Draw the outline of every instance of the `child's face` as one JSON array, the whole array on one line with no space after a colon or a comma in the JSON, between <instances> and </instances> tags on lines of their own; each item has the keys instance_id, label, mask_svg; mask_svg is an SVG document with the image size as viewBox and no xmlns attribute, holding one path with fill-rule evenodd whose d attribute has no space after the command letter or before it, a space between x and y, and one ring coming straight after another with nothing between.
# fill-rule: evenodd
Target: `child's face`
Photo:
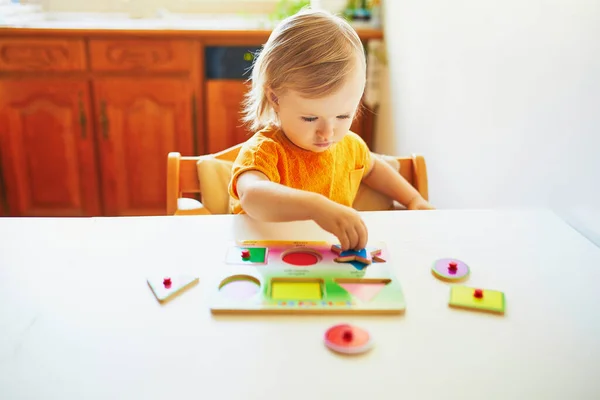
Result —
<instances>
[{"instance_id":1,"label":"child's face","mask_svg":"<svg viewBox=\"0 0 600 400\"><path fill-rule=\"evenodd\" d=\"M363 94L365 79L364 71L360 68L356 68L352 74L348 76L347 81L337 92L322 98L313 99L302 97L298 92L287 90L278 100L279 104L275 106L279 116L281 127L287 138L300 148L315 152L322 152L326 150L345 136L349 130Z\"/></svg>"}]
</instances>

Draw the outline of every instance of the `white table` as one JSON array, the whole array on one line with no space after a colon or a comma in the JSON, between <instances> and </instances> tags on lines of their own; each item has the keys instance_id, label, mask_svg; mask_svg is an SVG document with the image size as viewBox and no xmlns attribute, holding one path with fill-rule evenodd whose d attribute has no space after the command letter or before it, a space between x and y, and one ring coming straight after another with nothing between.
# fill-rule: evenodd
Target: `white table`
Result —
<instances>
[{"instance_id":1,"label":"white table","mask_svg":"<svg viewBox=\"0 0 600 400\"><path fill-rule=\"evenodd\" d=\"M311 222L294 224L255 224L243 217L226 216L83 219L0 219L0 399L306 399L600 399L600 250L548 210L475 211L365 213L371 240L386 240L393 256L394 270L401 281L407 298L407 310L403 316L212 316L208 308L208 296L230 240L266 238L308 240L334 240ZM473 269L468 285L504 290L508 302L505 317L452 309L447 306L449 288L429 273L433 259L450 256L466 261ZM346 321L368 328L376 343L371 352L357 357L340 356L328 350L321 341L327 327ZM200 284L184 295L161 307L144 282L147 272L184 271L199 273Z\"/></svg>"}]
</instances>

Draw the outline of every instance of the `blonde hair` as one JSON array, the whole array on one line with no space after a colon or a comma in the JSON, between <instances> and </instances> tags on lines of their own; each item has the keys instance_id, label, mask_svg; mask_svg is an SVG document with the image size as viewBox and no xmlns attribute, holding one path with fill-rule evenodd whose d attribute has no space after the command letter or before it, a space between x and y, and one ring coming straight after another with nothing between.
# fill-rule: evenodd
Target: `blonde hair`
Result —
<instances>
[{"instance_id":1,"label":"blonde hair","mask_svg":"<svg viewBox=\"0 0 600 400\"><path fill-rule=\"evenodd\" d=\"M251 77L252 85L244 100L244 120L253 131L277 122L277 116L267 97L267 90L271 89L275 93L281 94L287 90L293 90L308 98L316 98L333 93L345 82L346 78L358 64L366 71L366 59L363 45L356 31L343 19L324 11L305 9L283 20L273 31L254 62Z\"/></svg>"}]
</instances>

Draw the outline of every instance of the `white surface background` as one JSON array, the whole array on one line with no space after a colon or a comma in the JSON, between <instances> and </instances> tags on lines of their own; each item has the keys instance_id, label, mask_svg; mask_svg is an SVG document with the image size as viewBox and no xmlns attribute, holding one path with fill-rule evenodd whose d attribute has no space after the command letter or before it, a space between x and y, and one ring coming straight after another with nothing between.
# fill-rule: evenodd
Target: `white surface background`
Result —
<instances>
[{"instance_id":1,"label":"white surface background","mask_svg":"<svg viewBox=\"0 0 600 400\"><path fill-rule=\"evenodd\" d=\"M385 240L392 256L392 269L402 284L408 304L404 316L211 316L208 301L219 280L229 239L331 240L312 223L292 224L248 224L246 219L229 216L154 218L65 219L0 219L0 399L283 399L512 399L597 399L600 392L600 291L596 290L600 277L600 251L550 212L498 211L373 212L365 217L372 241ZM448 308L449 286L430 275L433 260L451 256L469 263L473 272L467 284L505 291L508 313L503 317ZM346 321L367 328L376 343L372 351L360 357L341 357L326 349L321 338L328 327ZM199 285L161 308L145 283L146 275L158 272L173 275L175 271L191 271L200 275Z\"/></svg>"},{"instance_id":2,"label":"white surface background","mask_svg":"<svg viewBox=\"0 0 600 400\"><path fill-rule=\"evenodd\" d=\"M384 91L391 101L382 105L376 151L394 154L417 152L425 155L428 164L431 199L439 208L476 208L522 206L548 206L600 243L600 226L592 216L600 211L600 18L600 2L596 0L541 0L537 1L503 0L484 1L474 0L415 0L385 1L385 31L389 62L389 89Z\"/></svg>"}]
</instances>

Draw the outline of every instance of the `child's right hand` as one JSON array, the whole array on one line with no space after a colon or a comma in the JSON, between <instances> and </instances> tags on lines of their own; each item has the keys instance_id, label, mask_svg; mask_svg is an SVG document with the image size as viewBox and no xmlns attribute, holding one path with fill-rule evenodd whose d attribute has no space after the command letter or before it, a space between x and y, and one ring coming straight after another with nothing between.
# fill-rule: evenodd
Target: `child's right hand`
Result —
<instances>
[{"instance_id":1,"label":"child's right hand","mask_svg":"<svg viewBox=\"0 0 600 400\"><path fill-rule=\"evenodd\" d=\"M336 236L341 244L342 251L351 250L359 250L366 247L368 240L368 230L357 210L337 203L328 199L324 198L319 203L315 215L314 220L320 227Z\"/></svg>"}]
</instances>

